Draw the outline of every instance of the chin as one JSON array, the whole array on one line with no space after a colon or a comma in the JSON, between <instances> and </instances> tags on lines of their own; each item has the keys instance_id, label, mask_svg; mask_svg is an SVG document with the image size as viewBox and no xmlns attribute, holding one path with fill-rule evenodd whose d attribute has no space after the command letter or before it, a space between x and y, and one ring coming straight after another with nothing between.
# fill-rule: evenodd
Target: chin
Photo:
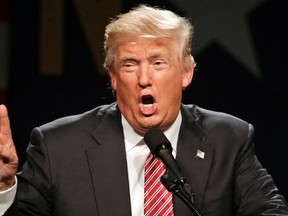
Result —
<instances>
[{"instance_id":1,"label":"chin","mask_svg":"<svg viewBox=\"0 0 288 216\"><path fill-rule=\"evenodd\" d=\"M160 123L159 121L155 121L155 119L147 119L144 121L142 121L142 127L148 130L152 128L154 128L159 127Z\"/></svg>"}]
</instances>

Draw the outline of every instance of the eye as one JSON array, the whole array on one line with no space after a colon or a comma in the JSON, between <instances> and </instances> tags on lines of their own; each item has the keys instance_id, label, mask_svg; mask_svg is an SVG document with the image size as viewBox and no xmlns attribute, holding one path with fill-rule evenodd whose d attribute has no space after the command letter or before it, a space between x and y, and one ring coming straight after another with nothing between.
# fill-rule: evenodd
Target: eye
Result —
<instances>
[{"instance_id":1,"label":"eye","mask_svg":"<svg viewBox=\"0 0 288 216\"><path fill-rule=\"evenodd\" d=\"M166 69L168 65L167 66L167 62L163 60L155 60L153 63L153 67L158 70Z\"/></svg>"},{"instance_id":2,"label":"eye","mask_svg":"<svg viewBox=\"0 0 288 216\"><path fill-rule=\"evenodd\" d=\"M132 72L136 70L138 66L137 63L133 62L124 62L122 66L123 70L127 72Z\"/></svg>"}]
</instances>

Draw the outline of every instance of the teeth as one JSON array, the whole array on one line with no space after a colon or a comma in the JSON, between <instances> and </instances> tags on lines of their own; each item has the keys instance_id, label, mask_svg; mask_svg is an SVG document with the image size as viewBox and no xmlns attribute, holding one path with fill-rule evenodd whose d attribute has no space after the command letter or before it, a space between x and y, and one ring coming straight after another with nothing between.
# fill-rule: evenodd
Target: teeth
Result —
<instances>
[{"instance_id":1,"label":"teeth","mask_svg":"<svg viewBox=\"0 0 288 216\"><path fill-rule=\"evenodd\" d=\"M144 107L147 108L152 108L153 104L144 104Z\"/></svg>"}]
</instances>

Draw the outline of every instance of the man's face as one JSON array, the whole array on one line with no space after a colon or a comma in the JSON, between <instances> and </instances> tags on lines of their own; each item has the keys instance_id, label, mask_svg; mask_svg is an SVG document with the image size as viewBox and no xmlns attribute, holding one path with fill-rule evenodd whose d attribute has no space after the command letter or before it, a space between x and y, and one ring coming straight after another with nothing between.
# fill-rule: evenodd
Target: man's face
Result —
<instances>
[{"instance_id":1,"label":"man's face","mask_svg":"<svg viewBox=\"0 0 288 216\"><path fill-rule=\"evenodd\" d=\"M182 68L179 57L179 52L176 41L172 39L164 38L158 39L150 37L137 37L125 41L118 46L116 52L114 66L115 71L110 73L112 86L116 92L116 96L119 108L122 113L131 125L138 133L143 134L153 127L157 127L164 131L169 128L176 118L179 112L182 98L182 89L188 86L192 80L193 72L193 67L186 68Z\"/></svg>"}]
</instances>

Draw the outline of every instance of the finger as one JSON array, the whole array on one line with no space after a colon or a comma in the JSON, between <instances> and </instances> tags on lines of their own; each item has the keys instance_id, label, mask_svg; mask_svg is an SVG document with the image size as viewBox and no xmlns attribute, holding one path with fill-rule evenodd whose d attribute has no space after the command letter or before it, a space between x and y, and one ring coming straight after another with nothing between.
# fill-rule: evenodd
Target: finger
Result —
<instances>
[{"instance_id":1,"label":"finger","mask_svg":"<svg viewBox=\"0 0 288 216\"><path fill-rule=\"evenodd\" d=\"M15 149L10 149L2 145L0 145L0 159L4 160L3 161L3 162L8 163L13 163L17 162L18 158L17 157L17 153L16 155Z\"/></svg>"},{"instance_id":2,"label":"finger","mask_svg":"<svg viewBox=\"0 0 288 216\"><path fill-rule=\"evenodd\" d=\"M10 123L8 115L8 113L7 109L5 105L0 105L0 144L4 144L5 141L11 140L12 136L11 134Z\"/></svg>"}]
</instances>

